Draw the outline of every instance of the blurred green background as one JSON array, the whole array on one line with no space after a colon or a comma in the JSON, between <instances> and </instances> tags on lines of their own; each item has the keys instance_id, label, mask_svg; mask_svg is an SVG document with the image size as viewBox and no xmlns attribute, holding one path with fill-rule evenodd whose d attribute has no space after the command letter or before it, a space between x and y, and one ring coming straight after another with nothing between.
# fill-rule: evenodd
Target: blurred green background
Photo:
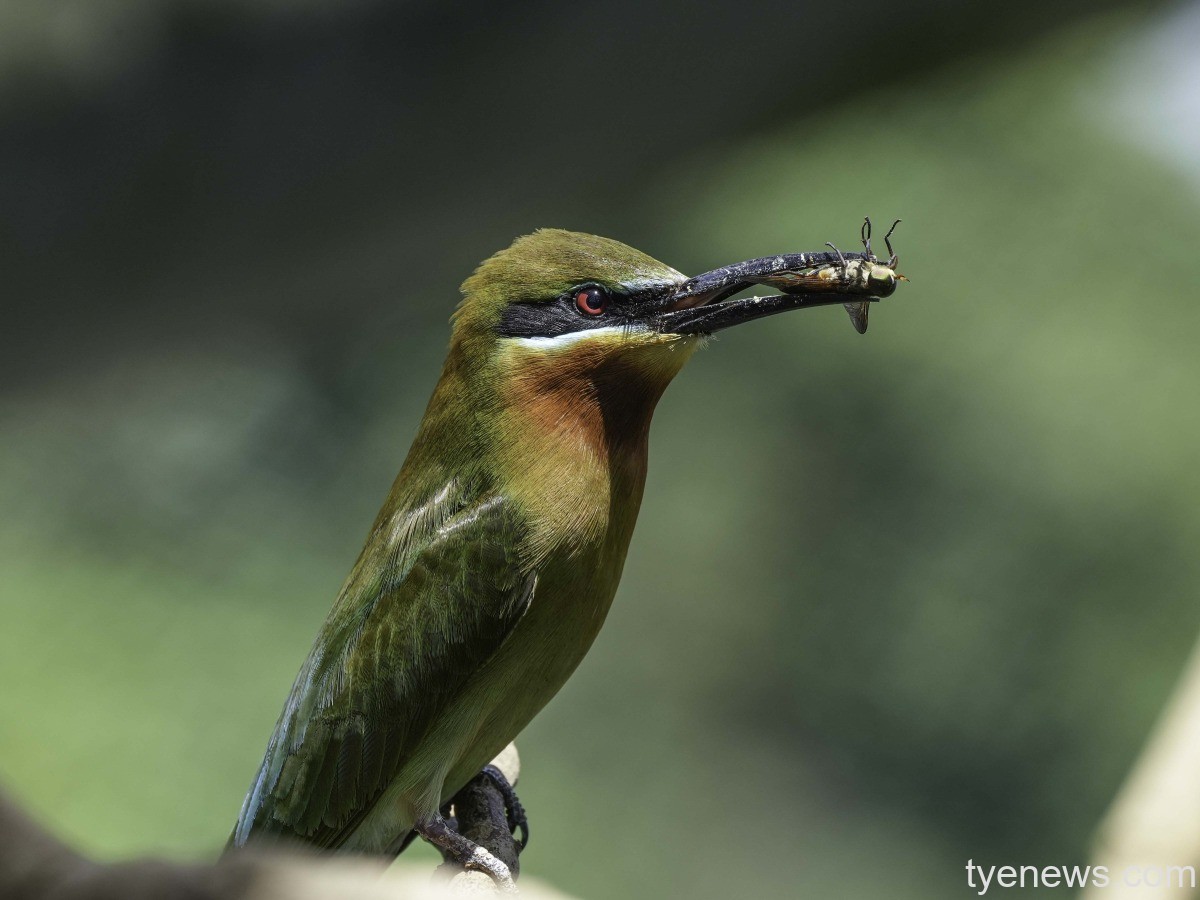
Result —
<instances>
[{"instance_id":1,"label":"blurred green background","mask_svg":"<svg viewBox=\"0 0 1200 900\"><path fill-rule=\"evenodd\" d=\"M534 838L522 868L580 896L963 897L965 863L1084 863L1092 832L1164 703L1197 634L1200 379L1193 255L1200 230L1199 6L1060 4L711 4L616 2L599 6L153 0L52 4L0 3L0 270L5 271L0 373L0 782L67 839L105 858L151 853L211 859L228 833L287 690L405 452L438 371L458 284L481 258L541 224L607 233L690 273L773 252L856 245L860 217L903 218L896 242L910 284L873 309L871 332L861 339L836 307L781 317L721 335L671 387L655 419L649 486L623 583L605 631L579 672L519 741Z\"/></svg>"}]
</instances>

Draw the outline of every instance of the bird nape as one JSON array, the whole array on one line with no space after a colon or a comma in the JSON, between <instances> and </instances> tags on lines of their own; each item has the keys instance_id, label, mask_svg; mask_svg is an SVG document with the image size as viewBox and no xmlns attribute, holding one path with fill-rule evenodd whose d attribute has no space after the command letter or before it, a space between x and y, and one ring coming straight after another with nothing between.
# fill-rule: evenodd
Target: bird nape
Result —
<instances>
[{"instance_id":1,"label":"bird nape","mask_svg":"<svg viewBox=\"0 0 1200 900\"><path fill-rule=\"evenodd\" d=\"M513 885L505 864L452 830L446 819L448 800L515 737L566 681L594 640L616 591L643 492L651 415L662 392L709 333L791 309L845 302L858 331L865 330L867 303L893 293L896 259L876 260L864 225L864 253L794 253L751 260L690 278L623 243L587 234L543 228L487 259L463 285L445 365L407 458L292 688L230 838L231 848L290 839L322 849L396 854L418 833L464 867L486 871L505 889ZM756 284L783 291L770 297L736 297Z\"/></svg>"}]
</instances>

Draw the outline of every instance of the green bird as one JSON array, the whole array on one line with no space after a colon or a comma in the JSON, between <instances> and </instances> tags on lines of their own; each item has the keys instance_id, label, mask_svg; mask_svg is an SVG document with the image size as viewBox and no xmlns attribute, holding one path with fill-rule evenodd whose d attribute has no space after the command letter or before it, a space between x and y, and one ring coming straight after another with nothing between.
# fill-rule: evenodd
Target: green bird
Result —
<instances>
[{"instance_id":1,"label":"green bird","mask_svg":"<svg viewBox=\"0 0 1200 900\"><path fill-rule=\"evenodd\" d=\"M463 285L444 368L406 460L291 690L229 842L232 847L288 837L317 847L380 854L397 853L417 833L464 867L487 871L503 888L513 885L507 866L451 829L439 810L515 737L577 668L601 628L617 588L644 490L650 418L663 391L709 333L781 311L890 294L895 286L894 259L882 264L870 254L798 253L753 260L690 278L628 246L592 235L545 228L522 238L481 264ZM733 297L755 283L780 288L784 294L737 299Z\"/></svg>"}]
</instances>

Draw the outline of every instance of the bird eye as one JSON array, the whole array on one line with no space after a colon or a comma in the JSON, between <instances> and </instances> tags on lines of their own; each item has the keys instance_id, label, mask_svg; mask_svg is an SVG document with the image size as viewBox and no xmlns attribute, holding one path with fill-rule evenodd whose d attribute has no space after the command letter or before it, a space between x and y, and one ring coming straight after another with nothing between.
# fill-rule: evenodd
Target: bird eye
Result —
<instances>
[{"instance_id":1,"label":"bird eye","mask_svg":"<svg viewBox=\"0 0 1200 900\"><path fill-rule=\"evenodd\" d=\"M578 310L585 315L594 316L601 315L605 310L608 300L606 293L601 287L591 286L578 290L574 298Z\"/></svg>"}]
</instances>

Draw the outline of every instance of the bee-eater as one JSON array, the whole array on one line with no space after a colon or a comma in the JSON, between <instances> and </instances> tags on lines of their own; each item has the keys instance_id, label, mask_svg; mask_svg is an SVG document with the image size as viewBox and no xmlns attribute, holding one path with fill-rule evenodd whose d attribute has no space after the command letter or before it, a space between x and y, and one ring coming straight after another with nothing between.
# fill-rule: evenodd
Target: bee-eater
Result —
<instances>
[{"instance_id":1,"label":"bee-eater","mask_svg":"<svg viewBox=\"0 0 1200 900\"><path fill-rule=\"evenodd\" d=\"M439 812L450 798L518 734L575 670L599 631L617 588L643 493L650 419L662 392L709 333L789 309L889 295L895 287L894 259L881 263L868 252L785 254L725 267L691 279L625 244L596 236L546 228L524 237L484 262L463 285L447 359L412 446L357 560L293 685L230 841L232 846L286 836L323 848L394 854L418 833L462 865L488 872L502 886L512 886L505 864L456 833ZM754 283L781 288L783 295L730 299Z\"/></svg>"}]
</instances>

